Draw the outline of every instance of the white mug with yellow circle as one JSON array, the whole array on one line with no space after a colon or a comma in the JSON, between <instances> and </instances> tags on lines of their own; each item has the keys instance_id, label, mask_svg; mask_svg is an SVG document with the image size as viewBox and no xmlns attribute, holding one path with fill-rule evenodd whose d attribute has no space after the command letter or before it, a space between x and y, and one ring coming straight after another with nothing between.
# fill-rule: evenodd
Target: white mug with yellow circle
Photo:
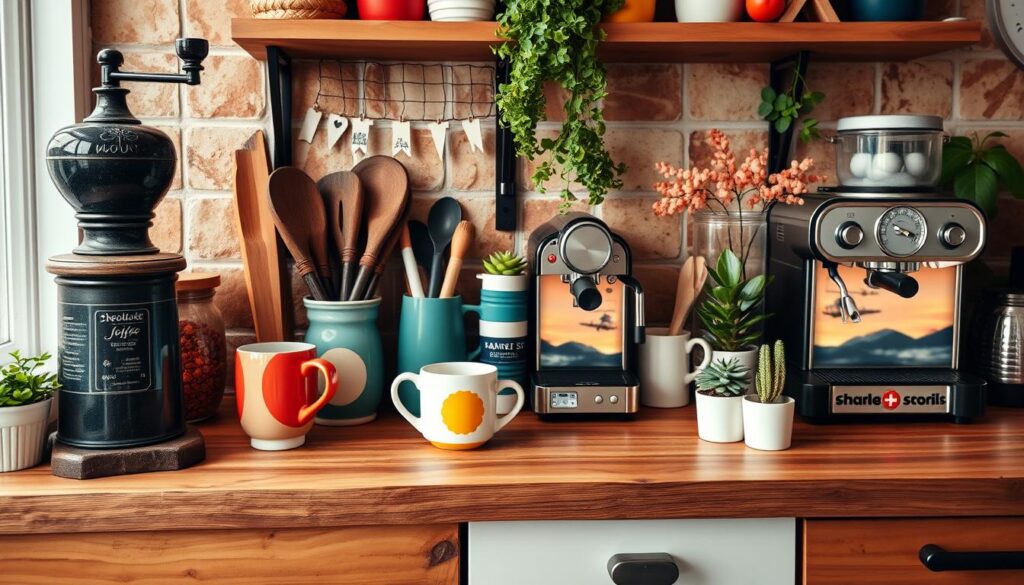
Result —
<instances>
[{"instance_id":1,"label":"white mug with yellow circle","mask_svg":"<svg viewBox=\"0 0 1024 585\"><path fill-rule=\"evenodd\" d=\"M512 380L498 380L496 366L470 362L452 362L433 364L422 367L419 374L403 373L396 377L391 386L391 397L398 411L429 441L438 448L454 450L472 449L481 446L515 417L523 407L525 400L524 389ZM416 417L403 405L399 397L399 387L403 381L413 382L420 393L421 417ZM496 402L499 391L506 388L514 389L517 395L517 402L509 413L501 417L496 415Z\"/></svg>"}]
</instances>

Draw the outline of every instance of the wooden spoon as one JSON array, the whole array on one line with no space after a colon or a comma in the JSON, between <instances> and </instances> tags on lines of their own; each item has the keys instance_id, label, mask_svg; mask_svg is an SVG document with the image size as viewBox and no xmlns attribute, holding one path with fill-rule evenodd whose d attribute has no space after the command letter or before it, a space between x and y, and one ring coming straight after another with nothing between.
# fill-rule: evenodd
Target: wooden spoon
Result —
<instances>
[{"instance_id":1,"label":"wooden spoon","mask_svg":"<svg viewBox=\"0 0 1024 585\"><path fill-rule=\"evenodd\" d=\"M699 296L707 277L706 261L702 256L688 258L681 269L677 286L677 293L673 316L669 330L669 335L680 335L692 309L695 299Z\"/></svg>"},{"instance_id":2,"label":"wooden spoon","mask_svg":"<svg viewBox=\"0 0 1024 585\"><path fill-rule=\"evenodd\" d=\"M474 227L468 220L462 220L457 226L451 241L451 252L439 298L449 298L454 296L456 287L461 270L464 258L474 243Z\"/></svg>"},{"instance_id":3,"label":"wooden spoon","mask_svg":"<svg viewBox=\"0 0 1024 585\"><path fill-rule=\"evenodd\" d=\"M257 131L244 150L235 151L234 193L236 226L242 238L241 249L246 287L257 340L263 342L291 340L294 329L290 282L283 256L279 251L279 244L267 190L268 186L269 166L265 141L262 131Z\"/></svg>"},{"instance_id":4,"label":"wooden spoon","mask_svg":"<svg viewBox=\"0 0 1024 585\"><path fill-rule=\"evenodd\" d=\"M412 207L410 202L403 211L400 221L393 230L384 246L366 293L364 299L371 299L375 297L378 289L381 277L389 261L402 238L403 229L405 225Z\"/></svg>"},{"instance_id":5,"label":"wooden spoon","mask_svg":"<svg viewBox=\"0 0 1024 585\"><path fill-rule=\"evenodd\" d=\"M352 169L359 176L364 192L364 214L366 225L366 245L364 253L359 262L360 268L348 300L359 300L364 297L383 248L393 231L399 224L410 197L408 175L403 165L393 158L385 156L373 156L363 160Z\"/></svg>"},{"instance_id":6,"label":"wooden spoon","mask_svg":"<svg viewBox=\"0 0 1024 585\"><path fill-rule=\"evenodd\" d=\"M339 257L342 263L339 300L347 300L354 281L356 262L358 258L358 241L363 212L363 188L358 175L349 171L342 171L328 174L320 179L317 184L326 204L329 230Z\"/></svg>"},{"instance_id":7,"label":"wooden spoon","mask_svg":"<svg viewBox=\"0 0 1024 585\"><path fill-rule=\"evenodd\" d=\"M314 300L331 300L331 296L316 272L321 264L329 270L326 242L327 223L321 199L315 184L303 171L293 167L281 167L270 174L269 185L270 200L275 224L295 262L296 269L306 283Z\"/></svg>"}]
</instances>

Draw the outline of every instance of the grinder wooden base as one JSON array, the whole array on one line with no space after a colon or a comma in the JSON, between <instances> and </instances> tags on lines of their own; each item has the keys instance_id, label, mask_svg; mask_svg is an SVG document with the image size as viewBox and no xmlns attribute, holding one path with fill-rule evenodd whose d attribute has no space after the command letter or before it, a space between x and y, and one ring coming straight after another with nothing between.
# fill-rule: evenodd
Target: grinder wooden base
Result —
<instances>
[{"instance_id":1,"label":"grinder wooden base","mask_svg":"<svg viewBox=\"0 0 1024 585\"><path fill-rule=\"evenodd\" d=\"M184 435L175 439L161 443L139 447L103 450L87 449L70 446L53 439L52 444L51 467L54 476L75 479L91 479L112 476L161 471L170 471L188 468L202 461L205 457L205 443L202 434L194 427L188 426Z\"/></svg>"}]
</instances>

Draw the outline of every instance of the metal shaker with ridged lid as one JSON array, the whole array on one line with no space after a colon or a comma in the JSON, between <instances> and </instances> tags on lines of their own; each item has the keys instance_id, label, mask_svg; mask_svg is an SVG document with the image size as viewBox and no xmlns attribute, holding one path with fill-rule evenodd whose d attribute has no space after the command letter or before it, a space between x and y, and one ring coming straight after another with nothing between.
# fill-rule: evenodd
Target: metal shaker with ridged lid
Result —
<instances>
[{"instance_id":1,"label":"metal shaker with ridged lid","mask_svg":"<svg viewBox=\"0 0 1024 585\"><path fill-rule=\"evenodd\" d=\"M997 288L985 290L983 311L979 317L981 324L978 337L979 346L978 371L989 383L989 402L996 405L1024 407L1024 290L1018 289Z\"/></svg>"}]
</instances>

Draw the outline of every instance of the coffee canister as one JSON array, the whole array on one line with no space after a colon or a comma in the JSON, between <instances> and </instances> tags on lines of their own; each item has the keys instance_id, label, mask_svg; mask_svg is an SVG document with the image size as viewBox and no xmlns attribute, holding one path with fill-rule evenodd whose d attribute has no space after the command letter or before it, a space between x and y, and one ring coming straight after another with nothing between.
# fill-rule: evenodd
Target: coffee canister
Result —
<instances>
[{"instance_id":1,"label":"coffee canister","mask_svg":"<svg viewBox=\"0 0 1024 585\"><path fill-rule=\"evenodd\" d=\"M528 310L530 278L525 275L505 275L479 274L478 278L482 281L480 312L480 362L496 366L499 378L512 380L524 387L528 387L530 367ZM516 403L516 393L507 387L497 396L497 414L508 414Z\"/></svg>"},{"instance_id":2,"label":"coffee canister","mask_svg":"<svg viewBox=\"0 0 1024 585\"><path fill-rule=\"evenodd\" d=\"M115 262L106 257L71 254L51 258L46 269L57 276L59 324L58 364L60 377L58 440L65 444L87 448L115 448L140 446L164 441L183 435L185 428L175 287L176 273L186 266L180 255L160 254L118 257Z\"/></svg>"}]
</instances>

